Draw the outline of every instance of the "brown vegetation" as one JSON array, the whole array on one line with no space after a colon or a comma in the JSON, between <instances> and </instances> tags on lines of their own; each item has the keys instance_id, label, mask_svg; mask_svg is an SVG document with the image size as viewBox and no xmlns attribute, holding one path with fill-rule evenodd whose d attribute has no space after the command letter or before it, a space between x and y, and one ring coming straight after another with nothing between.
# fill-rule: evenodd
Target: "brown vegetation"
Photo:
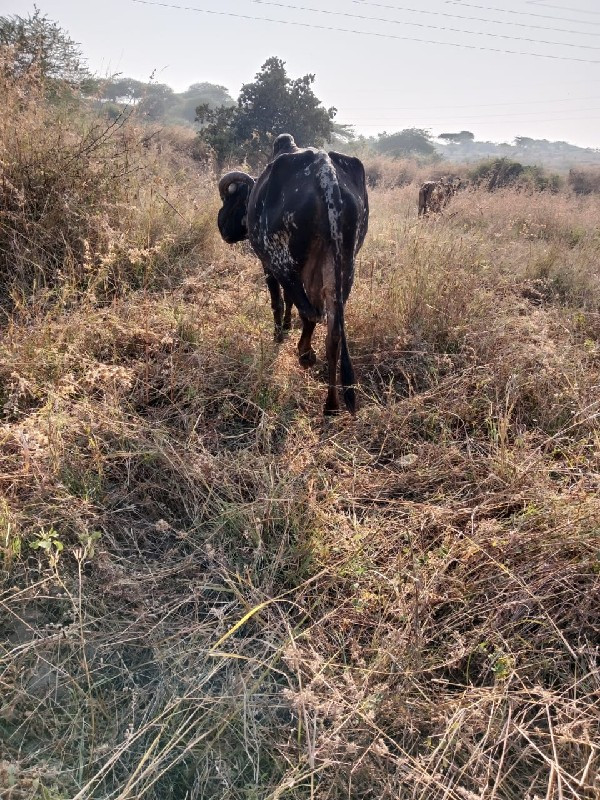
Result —
<instances>
[{"instance_id":1,"label":"brown vegetation","mask_svg":"<svg viewBox=\"0 0 600 800\"><path fill-rule=\"evenodd\" d=\"M591 166L591 167L570 169L568 179L569 185L576 194L583 194L585 195L594 193L596 194L600 193L600 168Z\"/></svg>"},{"instance_id":2,"label":"brown vegetation","mask_svg":"<svg viewBox=\"0 0 600 800\"><path fill-rule=\"evenodd\" d=\"M422 164L415 160L407 159L388 158L381 156L366 155L361 157L363 161L369 187L382 189L399 188L415 182L419 185L428 180L438 181L449 174L449 165L445 162L429 164ZM467 177L467 170L466 166L453 164L451 168L452 174L463 179Z\"/></svg>"},{"instance_id":3,"label":"brown vegetation","mask_svg":"<svg viewBox=\"0 0 600 800\"><path fill-rule=\"evenodd\" d=\"M74 97L58 105L45 105L43 87L33 72L25 80L12 76L9 61L0 61L0 81L4 106L0 124L0 162L3 176L0 185L0 288L4 301L9 296L13 303L30 296L50 295L59 286L62 300L82 293L105 299L133 286L142 286L162 273L166 280L176 272L180 275L181 255L195 253L212 234L213 220L208 214L194 214L212 187L212 180L203 165L206 161L193 136L176 128L168 133L137 125L130 108L115 119L104 119L87 112Z\"/></svg>"},{"instance_id":4,"label":"brown vegetation","mask_svg":"<svg viewBox=\"0 0 600 800\"><path fill-rule=\"evenodd\" d=\"M348 333L360 382L358 416L322 420L323 367L307 373L296 364L294 339L275 345L261 269L245 245L231 249L220 242L213 221L219 202L212 176L178 147L145 147L134 125L85 153L90 121L43 126L46 110L15 104L0 126L0 156L4 176L1 221L4 317L0 347L0 682L0 787L9 800L108 798L417 798L421 800L596 798L599 786L600 429L598 419L600 356L599 200L563 194L471 191L454 197L452 213L418 225L415 181L396 189L382 161L379 184L371 193L371 225L347 312Z\"/></svg>"}]
</instances>

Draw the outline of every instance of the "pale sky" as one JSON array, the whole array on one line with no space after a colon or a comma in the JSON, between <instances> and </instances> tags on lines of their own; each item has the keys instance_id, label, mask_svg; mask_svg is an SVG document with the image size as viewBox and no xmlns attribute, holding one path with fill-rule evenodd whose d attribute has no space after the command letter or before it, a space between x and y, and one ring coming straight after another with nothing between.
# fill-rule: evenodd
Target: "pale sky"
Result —
<instances>
[{"instance_id":1,"label":"pale sky","mask_svg":"<svg viewBox=\"0 0 600 800\"><path fill-rule=\"evenodd\" d=\"M315 92L325 105L338 107L337 121L354 124L357 133L368 135L415 126L430 129L435 136L444 131L471 130L479 140L510 141L517 135L567 141L587 147L600 147L600 0L320 0L272 0L165 0L161 5L130 0L36 0L40 10L61 24L81 46L91 69L103 75L117 72L146 81L152 75L180 92L193 82L208 81L226 86L235 100L242 84L251 81L270 55L284 59L290 77L316 73ZM0 0L0 13L25 15L33 10L33 2Z\"/></svg>"}]
</instances>

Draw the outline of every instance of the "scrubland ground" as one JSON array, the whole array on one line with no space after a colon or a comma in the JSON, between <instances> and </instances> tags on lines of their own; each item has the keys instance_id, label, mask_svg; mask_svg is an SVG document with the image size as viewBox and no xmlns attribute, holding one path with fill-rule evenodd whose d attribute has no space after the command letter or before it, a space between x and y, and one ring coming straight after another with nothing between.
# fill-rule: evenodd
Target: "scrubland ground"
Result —
<instances>
[{"instance_id":1,"label":"scrubland ground","mask_svg":"<svg viewBox=\"0 0 600 800\"><path fill-rule=\"evenodd\" d=\"M19 99L19 130L3 124L2 285L0 475L0 788L9 800L255 798L479 800L597 798L600 794L600 272L600 198L554 194L464 192L439 217L416 220L417 182L395 189L381 179L371 193L371 222L345 318L359 384L360 412L327 420L320 415L326 389L323 361L307 372L296 363L297 328L281 346L272 342L272 318L260 267L245 244L231 248L220 242L214 223L218 202L212 174L189 156L184 134L144 144L139 130L118 124L100 139L91 122L77 131L43 124ZM316 348L323 359L323 330Z\"/></svg>"}]
</instances>

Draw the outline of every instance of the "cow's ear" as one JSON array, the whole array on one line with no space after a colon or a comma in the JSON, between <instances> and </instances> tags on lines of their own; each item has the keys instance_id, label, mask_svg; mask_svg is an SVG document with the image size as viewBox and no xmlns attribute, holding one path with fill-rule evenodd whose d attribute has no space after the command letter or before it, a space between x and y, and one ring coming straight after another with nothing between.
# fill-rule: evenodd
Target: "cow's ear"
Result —
<instances>
[{"instance_id":1,"label":"cow's ear","mask_svg":"<svg viewBox=\"0 0 600 800\"><path fill-rule=\"evenodd\" d=\"M234 195L237 190L237 183L232 181L229 185L227 190L229 194Z\"/></svg>"}]
</instances>

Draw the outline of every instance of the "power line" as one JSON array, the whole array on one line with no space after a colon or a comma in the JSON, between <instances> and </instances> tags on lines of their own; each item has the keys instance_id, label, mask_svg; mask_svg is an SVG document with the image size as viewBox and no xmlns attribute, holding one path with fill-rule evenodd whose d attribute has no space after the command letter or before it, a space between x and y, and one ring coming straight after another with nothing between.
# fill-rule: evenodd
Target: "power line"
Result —
<instances>
[{"instance_id":1,"label":"power line","mask_svg":"<svg viewBox=\"0 0 600 800\"><path fill-rule=\"evenodd\" d=\"M541 103L545 104L559 102L574 102L590 100L599 100L600 96L587 96L589 97L569 98L554 98L550 100L509 101L498 103L475 103L460 105L452 104L445 106L433 106L430 104L426 106L396 107L387 105L383 106L340 106L343 108L351 110L359 109L376 110L382 109L408 111L413 110L446 109L444 108L455 109L460 108L495 107L509 105L528 105Z\"/></svg>"},{"instance_id":2,"label":"power line","mask_svg":"<svg viewBox=\"0 0 600 800\"><path fill-rule=\"evenodd\" d=\"M591 116L589 117L566 117L542 119L508 120L492 120L486 119L471 121L470 124L473 127L489 125L498 126L499 124L526 125L536 123L542 124L565 121L587 121L600 119L600 116ZM443 119L436 120L426 119L418 124L428 126L436 126L452 124L465 118L459 117L451 117ZM355 128L376 128L381 129L385 127L386 123L394 122L392 120L387 120L383 122L356 122L344 123Z\"/></svg>"},{"instance_id":3,"label":"power line","mask_svg":"<svg viewBox=\"0 0 600 800\"><path fill-rule=\"evenodd\" d=\"M305 11L333 16L338 16L355 19L388 23L397 25L417 27L426 29L461 33L469 35L482 36L524 42L582 49L600 50L600 46L588 45L582 45L523 37L517 37L506 34L473 31L429 24L416 22L405 22L400 20L328 10L278 2L274 0L252 0L256 4L294 10Z\"/></svg>"},{"instance_id":4,"label":"power line","mask_svg":"<svg viewBox=\"0 0 600 800\"><path fill-rule=\"evenodd\" d=\"M578 31L557 27L541 26L534 23L528 23L484 18L467 15L454 14L446 12L428 10L374 2L370 2L367 0L352 0L355 4L359 5L383 8L391 10L397 10L429 15L435 16L439 16L470 21L477 21L499 25L520 27L528 29L556 32L578 35L595 36L600 35L598 32L584 31ZM586 24L581 20L572 20L581 24Z\"/></svg>"},{"instance_id":5,"label":"power line","mask_svg":"<svg viewBox=\"0 0 600 800\"><path fill-rule=\"evenodd\" d=\"M151 6L169 8L211 15L254 21L262 21L317 30L347 33L397 41L409 41L424 44L429 44L473 50L515 55L523 55L538 58L593 64L600 64L600 60L589 59L551 54L537 53L529 51L517 51L500 48L485 47L480 45L439 41L405 36L337 27L252 15L206 9L156 1L157 0L130 0L136 3Z\"/></svg>"},{"instance_id":6,"label":"power line","mask_svg":"<svg viewBox=\"0 0 600 800\"><path fill-rule=\"evenodd\" d=\"M542 110L538 111L526 112L520 111L514 112L510 112L503 114L486 114L485 118L508 118L524 114L528 115L543 114L549 113L549 110ZM455 119L468 120L481 118L480 113L475 115L461 115L452 118ZM600 107L594 107L589 109L574 109L575 113L580 110L591 111L600 111ZM392 120L397 118L397 114L393 117L380 117L382 121ZM530 121L536 121L535 119Z\"/></svg>"},{"instance_id":7,"label":"power line","mask_svg":"<svg viewBox=\"0 0 600 800\"><path fill-rule=\"evenodd\" d=\"M566 10L572 12L586 14L600 14L600 12L591 10L560 6L561 5L553 5L546 2L534 2L533 5L541 6L541 7L557 9L562 10Z\"/></svg>"},{"instance_id":8,"label":"power line","mask_svg":"<svg viewBox=\"0 0 600 800\"><path fill-rule=\"evenodd\" d=\"M493 122L500 122L504 121L508 122L512 122L514 116L518 117L522 115L515 111L514 115L497 115L491 114L480 115L462 115L460 114L445 116L443 121L440 116L441 122L449 120L464 121L480 120L483 119ZM382 117L373 115L364 118L364 122L373 122L378 124L386 122L392 122L400 117L406 115L395 115L388 117ZM568 117L561 117L561 119L585 119L588 117L577 117L572 116ZM526 120L530 122L546 121L535 118ZM600 111L600 107L594 107L588 110L590 111ZM542 114L553 113L552 111L541 112L536 112ZM574 110L577 111L588 111L587 109ZM524 112L526 116L528 112ZM560 113L559 111L554 113Z\"/></svg>"},{"instance_id":9,"label":"power line","mask_svg":"<svg viewBox=\"0 0 600 800\"><path fill-rule=\"evenodd\" d=\"M600 25L600 23L581 20L571 18L567 18L530 12L517 11L504 8L486 6L462 2L462 0L445 0L446 4L458 5L462 7L475 8L481 10L486 10L497 11L503 13L524 16L528 16L558 21L575 22L580 24L593 25Z\"/></svg>"}]
</instances>

